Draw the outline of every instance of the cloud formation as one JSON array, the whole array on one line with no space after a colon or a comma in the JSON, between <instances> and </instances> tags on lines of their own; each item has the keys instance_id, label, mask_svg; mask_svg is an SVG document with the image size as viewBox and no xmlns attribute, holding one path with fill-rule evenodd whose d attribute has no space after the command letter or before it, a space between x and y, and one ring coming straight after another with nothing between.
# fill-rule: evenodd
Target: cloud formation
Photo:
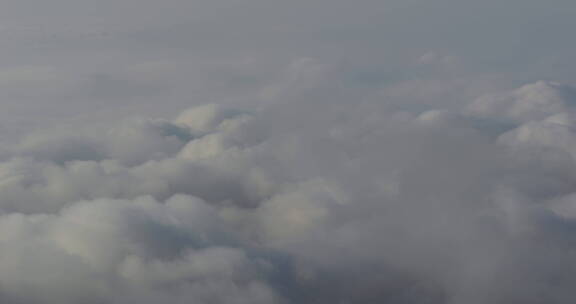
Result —
<instances>
[{"instance_id":1,"label":"cloud formation","mask_svg":"<svg viewBox=\"0 0 576 304\"><path fill-rule=\"evenodd\" d=\"M576 1L558 0L289 0L97 0L4 0L0 12L0 287L0 303L11 304L189 304L347 304L456 304L575 303L576 163L576 43L570 38L576 25Z\"/></svg>"},{"instance_id":2,"label":"cloud formation","mask_svg":"<svg viewBox=\"0 0 576 304\"><path fill-rule=\"evenodd\" d=\"M107 304L142 303L361 303L572 303L576 298L572 288L576 274L574 248L576 166L575 161L576 133L573 88L568 85L541 81L471 99L465 104L443 108L420 107L400 108L393 102L382 102L394 95L369 96L355 104L330 98L335 94L346 97L355 87L341 88L342 78L339 70L305 59L291 65L290 80L264 89L264 96L276 101L260 108L207 104L186 109L173 119L131 118L110 126L69 131L58 129L33 133L1 154L0 181L0 301L9 304L96 303Z\"/></svg>"}]
</instances>

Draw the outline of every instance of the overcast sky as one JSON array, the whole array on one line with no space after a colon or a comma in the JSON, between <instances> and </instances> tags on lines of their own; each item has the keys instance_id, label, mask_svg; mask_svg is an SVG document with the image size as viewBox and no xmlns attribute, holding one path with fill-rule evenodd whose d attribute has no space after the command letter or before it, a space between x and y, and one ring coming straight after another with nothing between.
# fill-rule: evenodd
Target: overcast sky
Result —
<instances>
[{"instance_id":1,"label":"overcast sky","mask_svg":"<svg viewBox=\"0 0 576 304\"><path fill-rule=\"evenodd\" d=\"M5 128L27 128L34 125L97 117L101 119L137 114L158 113L162 116L171 115L188 105L208 102L250 104L262 104L270 101L257 100L258 91L278 79L291 62L304 58L312 58L323 63L342 65L344 78L380 89L413 79L447 77L477 77L500 84L515 85L543 79L570 82L575 81L574 68L576 43L571 39L576 5L570 0L533 0L365 0L353 1L335 0L281 1L259 0L169 0L163 1L141 0L73 0L6 0L0 6L0 98L3 109L1 115ZM451 64L451 73L459 76L435 75L440 71L424 71L415 67L420 57L428 54L428 63L434 60Z\"/></svg>"}]
</instances>

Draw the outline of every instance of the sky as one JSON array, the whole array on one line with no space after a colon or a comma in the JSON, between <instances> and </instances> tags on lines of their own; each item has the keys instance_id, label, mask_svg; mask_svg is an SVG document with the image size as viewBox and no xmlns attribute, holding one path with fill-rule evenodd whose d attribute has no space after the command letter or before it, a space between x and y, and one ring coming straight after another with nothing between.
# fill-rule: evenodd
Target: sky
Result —
<instances>
[{"instance_id":1,"label":"sky","mask_svg":"<svg viewBox=\"0 0 576 304\"><path fill-rule=\"evenodd\" d=\"M3 0L0 9L0 302L7 304L329 304L456 304L575 303L576 297L576 44L572 33L576 25L576 2L565 0L291 0Z\"/></svg>"},{"instance_id":2,"label":"sky","mask_svg":"<svg viewBox=\"0 0 576 304\"><path fill-rule=\"evenodd\" d=\"M573 65L575 43L571 37L576 6L567 0L538 1L534 0L475 1L445 0L360 0L355 2L340 0L281 1L259 0L167 0L162 2L148 0L88 1L56 0L46 1L32 0L16 1L8 0L1 3L0 45L2 49L0 64L0 81L4 128L16 131L74 121L85 121L97 116L99 120L142 114L168 117L191 104L216 103L259 105L271 102L257 96L261 89L282 80L282 75L292 62L307 58L338 66L351 85L367 85L374 91L414 80L425 81L446 77L458 80L463 77L480 78L482 82L507 88L539 80L574 82ZM425 55L434 66L423 68L416 63Z\"/></svg>"}]
</instances>

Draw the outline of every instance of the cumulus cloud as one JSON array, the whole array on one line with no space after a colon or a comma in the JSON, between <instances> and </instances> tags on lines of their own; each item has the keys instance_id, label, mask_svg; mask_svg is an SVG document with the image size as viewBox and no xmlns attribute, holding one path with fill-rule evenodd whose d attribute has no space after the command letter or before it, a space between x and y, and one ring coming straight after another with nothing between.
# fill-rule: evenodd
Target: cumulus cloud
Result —
<instances>
[{"instance_id":1,"label":"cumulus cloud","mask_svg":"<svg viewBox=\"0 0 576 304\"><path fill-rule=\"evenodd\" d=\"M28 215L14 214L4 216L0 222L3 229L1 239L3 253L0 264L2 269L2 295L17 302L40 303L154 303L161 300L171 303L184 303L192 300L201 303L217 302L236 303L275 303L279 298L264 279L267 271L264 258L250 258L246 251L227 239L224 227L219 222L216 210L198 198L179 195L161 203L149 197L143 197L132 200L118 200L102 199L80 202L53 215Z\"/></svg>"},{"instance_id":2,"label":"cumulus cloud","mask_svg":"<svg viewBox=\"0 0 576 304\"><path fill-rule=\"evenodd\" d=\"M403 0L196 0L2 1L0 41L1 53L0 71L0 303L11 304L189 304L374 304L457 304L576 303L576 261L576 89L574 85L576 44L573 39L576 1L554 0L411 1Z\"/></svg>"},{"instance_id":3,"label":"cumulus cloud","mask_svg":"<svg viewBox=\"0 0 576 304\"><path fill-rule=\"evenodd\" d=\"M501 93L492 93L470 100L466 105L443 108L403 109L370 98L356 104L332 100L316 92L338 87L342 79L334 68L319 67L308 60L299 61L294 69L313 72L291 73L289 85L274 91L277 102L261 108L234 108L213 104L191 107L172 119L132 118L107 127L88 127L81 130L53 130L33 133L4 152L0 166L0 299L4 303L282 303L508 303L572 303L576 298L572 288L576 274L573 237L576 133L572 86L540 81Z\"/></svg>"},{"instance_id":4,"label":"cumulus cloud","mask_svg":"<svg viewBox=\"0 0 576 304\"><path fill-rule=\"evenodd\" d=\"M575 99L576 93L572 87L552 82L542 81L525 85L513 91L485 96L479 98L472 103L469 108L470 112L477 115L493 118L511 119L515 121L525 122L531 120L543 119L553 114L558 114L570 111Z\"/></svg>"}]
</instances>

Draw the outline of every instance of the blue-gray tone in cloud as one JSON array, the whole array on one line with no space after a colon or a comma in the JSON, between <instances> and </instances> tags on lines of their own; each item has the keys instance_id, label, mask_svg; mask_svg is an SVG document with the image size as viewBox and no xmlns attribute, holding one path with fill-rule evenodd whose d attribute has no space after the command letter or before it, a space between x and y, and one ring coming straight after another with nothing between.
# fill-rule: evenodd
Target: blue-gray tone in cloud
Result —
<instances>
[{"instance_id":1,"label":"blue-gray tone in cloud","mask_svg":"<svg viewBox=\"0 0 576 304\"><path fill-rule=\"evenodd\" d=\"M571 37L576 24L576 1L494 0L293 0L153 0L5 0L0 8L0 303L13 304L329 304L486 304L576 303L576 63L576 43Z\"/></svg>"}]
</instances>

